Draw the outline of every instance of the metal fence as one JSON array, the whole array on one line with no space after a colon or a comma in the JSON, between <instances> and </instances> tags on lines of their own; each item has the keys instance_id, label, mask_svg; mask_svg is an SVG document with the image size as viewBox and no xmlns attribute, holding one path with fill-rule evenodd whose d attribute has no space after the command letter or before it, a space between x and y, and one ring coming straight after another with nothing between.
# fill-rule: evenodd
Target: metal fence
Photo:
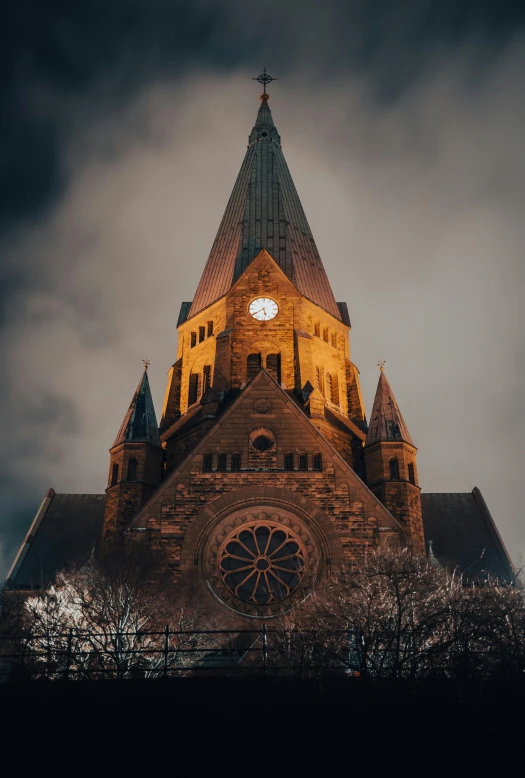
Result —
<instances>
[{"instance_id":1,"label":"metal fence","mask_svg":"<svg viewBox=\"0 0 525 778\"><path fill-rule=\"evenodd\" d=\"M62 634L53 633L24 635L0 634L0 681L39 679L62 680L114 678L121 679L207 675L266 674L271 673L299 675L317 673L359 675L359 658L358 641L353 633L336 631L319 636L314 632L288 632L267 628L231 631L221 630L171 630L168 624L163 631L125 632L89 632L72 629Z\"/></svg>"}]
</instances>

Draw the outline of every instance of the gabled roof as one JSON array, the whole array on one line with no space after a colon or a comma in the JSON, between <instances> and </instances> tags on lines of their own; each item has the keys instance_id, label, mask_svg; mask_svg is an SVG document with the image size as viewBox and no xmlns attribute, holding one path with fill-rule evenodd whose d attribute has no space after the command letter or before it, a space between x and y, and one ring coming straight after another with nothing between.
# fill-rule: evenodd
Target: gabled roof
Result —
<instances>
[{"instance_id":1,"label":"gabled roof","mask_svg":"<svg viewBox=\"0 0 525 778\"><path fill-rule=\"evenodd\" d=\"M457 494L437 493L421 494L424 529L427 548L430 541L434 556L444 567L464 573L467 580L474 580L488 573L502 581L509 582L513 579L512 563L489 511L479 489L474 488L472 493Z\"/></svg>"},{"instance_id":2,"label":"gabled roof","mask_svg":"<svg viewBox=\"0 0 525 778\"><path fill-rule=\"evenodd\" d=\"M267 384L299 421L306 433L317 439L320 450L330 454L335 462L343 469L350 485L354 485L367 494L374 503L377 517L397 531L402 529L400 523L396 520L322 433L311 421L291 397L279 385L271 375L263 368L249 381L232 403L218 418L211 428L183 462L170 473L150 499L140 510L130 524L130 530L144 529L149 515L151 502L157 502L162 495L175 484L188 461L206 450L210 440L231 418L254 390L258 390L263 382Z\"/></svg>"},{"instance_id":3,"label":"gabled roof","mask_svg":"<svg viewBox=\"0 0 525 778\"><path fill-rule=\"evenodd\" d=\"M415 447L407 427L398 406L394 395L385 374L383 367L381 367L378 385L371 414L366 446L379 442L405 442Z\"/></svg>"},{"instance_id":4,"label":"gabled roof","mask_svg":"<svg viewBox=\"0 0 525 778\"><path fill-rule=\"evenodd\" d=\"M116 438L113 447L126 442L147 442L160 446L159 432L146 368L141 378Z\"/></svg>"},{"instance_id":5,"label":"gabled roof","mask_svg":"<svg viewBox=\"0 0 525 778\"><path fill-rule=\"evenodd\" d=\"M266 249L296 287L299 292L341 321L342 313L336 302L309 226L282 151L279 136L265 95L259 109L255 125L249 138L249 145L196 293L189 315L193 316L224 296L262 249Z\"/></svg>"},{"instance_id":6,"label":"gabled roof","mask_svg":"<svg viewBox=\"0 0 525 778\"><path fill-rule=\"evenodd\" d=\"M105 494L57 494L51 488L46 494L16 557L7 578L8 588L21 589L36 589L47 586L54 578L57 572L74 562L86 560L94 544L100 540L102 533L105 499Z\"/></svg>"}]
</instances>

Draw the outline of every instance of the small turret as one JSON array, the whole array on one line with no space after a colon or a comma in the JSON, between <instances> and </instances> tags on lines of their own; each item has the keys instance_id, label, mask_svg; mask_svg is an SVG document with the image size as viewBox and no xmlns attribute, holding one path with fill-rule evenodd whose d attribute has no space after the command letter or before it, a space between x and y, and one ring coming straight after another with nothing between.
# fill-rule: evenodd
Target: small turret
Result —
<instances>
[{"instance_id":1,"label":"small turret","mask_svg":"<svg viewBox=\"0 0 525 778\"><path fill-rule=\"evenodd\" d=\"M380 362L380 374L364 451L367 483L371 490L405 529L409 544L416 553L425 554L425 549L420 494L418 483L416 460L417 451L401 413L384 371L384 363Z\"/></svg>"},{"instance_id":2,"label":"small turret","mask_svg":"<svg viewBox=\"0 0 525 778\"><path fill-rule=\"evenodd\" d=\"M164 454L161 443L147 372L149 362L145 361L144 371L110 452L110 464L108 486L106 492L106 501L104 523L104 538L113 537L126 529L130 520L148 499L158 486L162 478Z\"/></svg>"}]
</instances>

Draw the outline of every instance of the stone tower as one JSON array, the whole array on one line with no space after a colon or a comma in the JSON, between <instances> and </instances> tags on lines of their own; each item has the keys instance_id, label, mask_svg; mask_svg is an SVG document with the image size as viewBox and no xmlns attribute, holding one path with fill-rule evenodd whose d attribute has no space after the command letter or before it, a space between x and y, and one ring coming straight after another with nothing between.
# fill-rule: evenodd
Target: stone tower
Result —
<instances>
[{"instance_id":1,"label":"stone tower","mask_svg":"<svg viewBox=\"0 0 525 778\"><path fill-rule=\"evenodd\" d=\"M392 514L404 526L406 534L414 551L425 554L422 513L416 461L417 449L412 440L384 371L384 366L380 362L380 374L365 446L366 479L370 488Z\"/></svg>"},{"instance_id":2,"label":"stone tower","mask_svg":"<svg viewBox=\"0 0 525 778\"><path fill-rule=\"evenodd\" d=\"M110 452L110 464L105 506L104 527L104 537L108 538L127 529L130 520L151 496L161 481L164 455L160 440L147 372L147 362L144 371Z\"/></svg>"},{"instance_id":3,"label":"stone tower","mask_svg":"<svg viewBox=\"0 0 525 778\"><path fill-rule=\"evenodd\" d=\"M423 547L420 537L411 538L416 524L388 497L398 516L384 506L385 491L371 491L366 483L364 452L367 430L357 371L350 357L348 305L335 299L284 156L265 92L238 176L193 301L183 303L178 320L178 356L169 371L160 427L160 441L165 453L165 475L157 490L148 480L149 493L118 481L108 489L107 532L123 527L131 537L147 539L151 548L163 549L176 579L204 604L239 618L268 619L301 602L347 560L359 558L378 545ZM121 432L112 451L112 465L126 469L127 446L139 446L137 436ZM161 454L153 423L150 440L140 442L141 450L159 476Z\"/></svg>"}]
</instances>

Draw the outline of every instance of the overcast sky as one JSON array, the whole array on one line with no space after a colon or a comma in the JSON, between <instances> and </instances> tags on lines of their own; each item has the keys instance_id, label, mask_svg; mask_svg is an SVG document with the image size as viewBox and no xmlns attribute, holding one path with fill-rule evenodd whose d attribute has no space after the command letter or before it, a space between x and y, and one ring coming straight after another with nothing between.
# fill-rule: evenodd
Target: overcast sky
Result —
<instances>
[{"instance_id":1,"label":"overcast sky","mask_svg":"<svg viewBox=\"0 0 525 778\"><path fill-rule=\"evenodd\" d=\"M0 576L4 575L45 491L102 493L107 483L108 452L140 376L143 357L151 358L150 379L159 416L167 372L176 355L176 323L181 301L192 299L241 162L259 103L259 86L250 80L266 66L279 80L270 86L270 104L288 162L337 299L348 301L352 322L352 358L360 369L366 410L370 412L381 358L418 451L418 465L423 491L466 491L479 486L514 560L525 553L525 525L522 504L525 369L523 356L525 209L525 7L522 3L338 0L292 2L268 0L260 7L242 1L92 0L76 3L27 0L12 5L0 52L3 123L0 127L0 350L4 370L0 388L0 411L3 433L0 469Z\"/></svg>"}]
</instances>

